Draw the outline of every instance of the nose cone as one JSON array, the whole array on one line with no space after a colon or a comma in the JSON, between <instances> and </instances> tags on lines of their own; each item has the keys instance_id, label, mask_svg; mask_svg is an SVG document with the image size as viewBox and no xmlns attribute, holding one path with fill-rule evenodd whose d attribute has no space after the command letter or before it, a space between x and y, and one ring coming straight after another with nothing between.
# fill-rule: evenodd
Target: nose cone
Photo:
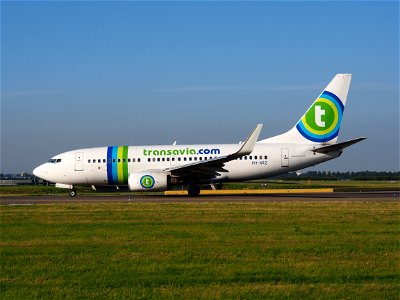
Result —
<instances>
[{"instance_id":1,"label":"nose cone","mask_svg":"<svg viewBox=\"0 0 400 300\"><path fill-rule=\"evenodd\" d=\"M47 172L45 170L45 166L43 165L41 165L39 166L33 170L33 174L37 177L42 178L40 179L45 179L44 177L46 176Z\"/></svg>"}]
</instances>

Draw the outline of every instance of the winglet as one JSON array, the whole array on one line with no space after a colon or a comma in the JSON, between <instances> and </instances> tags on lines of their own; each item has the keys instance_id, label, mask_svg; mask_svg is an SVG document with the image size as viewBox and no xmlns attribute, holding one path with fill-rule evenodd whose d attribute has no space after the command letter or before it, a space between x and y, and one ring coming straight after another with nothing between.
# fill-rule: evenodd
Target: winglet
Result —
<instances>
[{"instance_id":1,"label":"winglet","mask_svg":"<svg viewBox=\"0 0 400 300\"><path fill-rule=\"evenodd\" d=\"M235 153L228 156L229 160L233 159L250 154L253 150L257 141L259 135L263 126L263 124L258 124L256 127L246 140L242 145L242 147Z\"/></svg>"}]
</instances>

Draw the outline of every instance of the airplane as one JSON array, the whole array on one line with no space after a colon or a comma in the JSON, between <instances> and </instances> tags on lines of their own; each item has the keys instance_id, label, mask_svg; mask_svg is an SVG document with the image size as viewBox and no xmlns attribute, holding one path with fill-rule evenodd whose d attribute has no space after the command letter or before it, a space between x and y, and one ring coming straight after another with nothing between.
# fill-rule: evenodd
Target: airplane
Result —
<instances>
[{"instance_id":1,"label":"airplane","mask_svg":"<svg viewBox=\"0 0 400 300\"><path fill-rule=\"evenodd\" d=\"M177 186L188 187L188 196L199 196L201 187L232 181L245 181L266 178L313 166L340 156L345 148L366 139L362 137L338 143L337 141L352 75L348 74L337 74L326 87L296 124L289 131L273 137L257 141L263 125L259 123L243 143L233 144L170 145L152 146L113 146L81 149L65 152L57 155L33 170L34 175L45 180L56 183L56 187L68 189L71 197L76 197L75 185L85 185L99 191L165 191Z\"/></svg>"}]
</instances>

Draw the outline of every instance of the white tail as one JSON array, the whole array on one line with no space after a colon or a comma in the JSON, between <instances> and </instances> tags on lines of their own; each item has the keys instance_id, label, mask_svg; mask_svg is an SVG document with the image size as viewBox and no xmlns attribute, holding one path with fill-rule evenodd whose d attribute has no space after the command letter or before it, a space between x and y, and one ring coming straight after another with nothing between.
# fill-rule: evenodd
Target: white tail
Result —
<instances>
[{"instance_id":1,"label":"white tail","mask_svg":"<svg viewBox=\"0 0 400 300\"><path fill-rule=\"evenodd\" d=\"M337 74L318 97L302 117L291 130L285 133L269 139L268 142L295 143L308 143L312 142L316 143L335 144L337 140L339 131L346 102L352 75L350 74ZM263 139L260 143L267 141Z\"/></svg>"}]
</instances>

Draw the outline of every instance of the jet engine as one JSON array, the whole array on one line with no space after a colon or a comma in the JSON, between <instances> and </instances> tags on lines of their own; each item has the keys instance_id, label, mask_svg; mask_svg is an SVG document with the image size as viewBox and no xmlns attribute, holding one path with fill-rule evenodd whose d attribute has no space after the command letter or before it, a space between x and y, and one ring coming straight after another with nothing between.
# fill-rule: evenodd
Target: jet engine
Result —
<instances>
[{"instance_id":1,"label":"jet engine","mask_svg":"<svg viewBox=\"0 0 400 300\"><path fill-rule=\"evenodd\" d=\"M128 186L131 191L139 191L160 190L167 190L169 183L169 175L164 173L156 172L135 172L129 174L128 181Z\"/></svg>"}]
</instances>

